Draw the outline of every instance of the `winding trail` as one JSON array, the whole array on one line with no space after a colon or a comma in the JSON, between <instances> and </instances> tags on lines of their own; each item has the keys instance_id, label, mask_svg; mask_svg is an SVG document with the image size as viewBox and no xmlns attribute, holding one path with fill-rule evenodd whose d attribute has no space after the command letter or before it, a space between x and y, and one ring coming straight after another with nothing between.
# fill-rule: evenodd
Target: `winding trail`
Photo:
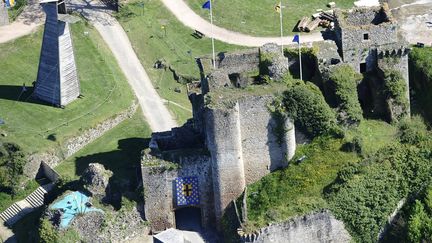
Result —
<instances>
[{"instance_id":1,"label":"winding trail","mask_svg":"<svg viewBox=\"0 0 432 243\"><path fill-rule=\"evenodd\" d=\"M99 1L79 0L72 0L67 6L74 11L78 12L92 23L100 34L111 50L120 66L139 101L141 107L145 117L152 131L156 132L161 131L166 131L178 125L167 108L164 104L165 103L158 94L154 88L150 79L134 51L126 33L117 20L110 15L110 10L104 4Z\"/></svg>"},{"instance_id":2,"label":"winding trail","mask_svg":"<svg viewBox=\"0 0 432 243\"><path fill-rule=\"evenodd\" d=\"M267 43L276 43L280 45L288 45L293 44L293 36L285 36L284 38L278 37L255 37L236 32L231 31L211 24L193 11L183 0L161 0L167 9L175 15L177 19L185 25L193 29L201 32L207 36L231 44L254 47L261 46ZM308 42L322 41L323 39L321 32L314 32L316 33L306 34L301 36L301 42L305 43Z\"/></svg>"},{"instance_id":3,"label":"winding trail","mask_svg":"<svg viewBox=\"0 0 432 243\"><path fill-rule=\"evenodd\" d=\"M23 11L17 18L14 22L8 25L0 27L0 43L4 43L35 32L40 25L44 24L45 15L43 12L38 0L29 0L28 4L23 10Z\"/></svg>"}]
</instances>

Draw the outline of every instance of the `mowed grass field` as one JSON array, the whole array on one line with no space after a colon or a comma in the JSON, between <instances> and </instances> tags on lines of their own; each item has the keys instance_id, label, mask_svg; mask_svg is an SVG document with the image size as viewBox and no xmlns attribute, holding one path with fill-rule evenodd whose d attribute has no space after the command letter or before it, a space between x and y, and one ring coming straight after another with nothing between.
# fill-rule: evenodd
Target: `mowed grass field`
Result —
<instances>
[{"instance_id":1,"label":"mowed grass field","mask_svg":"<svg viewBox=\"0 0 432 243\"><path fill-rule=\"evenodd\" d=\"M180 23L165 7L159 0L145 1L144 6L140 5L140 1L133 0L126 5L133 12L133 16L119 19L121 24L127 33L134 49L152 81L154 86L161 97L170 101L168 107L180 124L192 117L191 106L186 93L186 86L177 82L174 78L173 72L168 69L154 69L154 63L158 60L163 60L176 71L178 75L184 76L198 80L200 79L200 73L194 57L211 56L212 49L211 44L211 40L207 38L198 39L192 36L194 31ZM216 40L215 45L216 52L228 52L243 48L238 46L228 45ZM181 88L181 93L174 92L174 88ZM165 25L165 29L161 28Z\"/></svg>"},{"instance_id":2,"label":"mowed grass field","mask_svg":"<svg viewBox=\"0 0 432 243\"><path fill-rule=\"evenodd\" d=\"M75 24L71 25L75 55L81 87L81 92L84 97L73 102L62 109L40 104L29 98L32 88L21 94L23 83L30 87L36 79L43 32L42 28L36 33L5 44L0 44L0 65L2 72L0 76L0 119L5 120L5 125L0 125L0 131L6 135L5 139L17 143L28 153L38 152L52 149L60 145L68 138L74 136L87 129L113 116L129 107L134 99L133 94L124 76L108 48L95 29L81 21Z\"/></svg>"},{"instance_id":3,"label":"mowed grass field","mask_svg":"<svg viewBox=\"0 0 432 243\"><path fill-rule=\"evenodd\" d=\"M275 7L279 2L279 0L213 0L213 20L215 25L234 31L256 36L280 36L280 20L279 13L275 12ZM354 0L300 0L282 0L283 12L282 11L283 18L284 34L291 35L298 21L304 16L311 16L318 9L328 10L329 9L326 5L330 2L334 1L339 8L352 8ZM205 0L185 0L194 11L205 19L209 20L209 10L201 8Z\"/></svg>"}]
</instances>

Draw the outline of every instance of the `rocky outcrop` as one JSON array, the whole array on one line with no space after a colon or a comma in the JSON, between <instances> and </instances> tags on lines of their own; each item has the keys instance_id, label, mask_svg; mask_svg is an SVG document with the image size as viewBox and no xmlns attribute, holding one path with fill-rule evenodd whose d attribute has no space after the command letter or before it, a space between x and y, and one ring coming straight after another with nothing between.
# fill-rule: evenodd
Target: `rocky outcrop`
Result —
<instances>
[{"instance_id":1,"label":"rocky outcrop","mask_svg":"<svg viewBox=\"0 0 432 243\"><path fill-rule=\"evenodd\" d=\"M305 242L312 243L317 243L330 242L335 243L350 242L351 237L344 227L343 222L336 219L334 217L329 211L323 211L294 218L285 222L272 225L261 229L258 233L249 235L243 235L241 238L241 242L246 243L262 243L266 242L281 243L301 243Z\"/></svg>"},{"instance_id":2,"label":"rocky outcrop","mask_svg":"<svg viewBox=\"0 0 432 243\"><path fill-rule=\"evenodd\" d=\"M88 167L84 172L81 178L81 180L84 186L92 195L93 196L97 196L104 197L109 189L109 180L110 178L113 174L113 172L109 170L106 170L103 165L96 163L91 163Z\"/></svg>"},{"instance_id":3,"label":"rocky outcrop","mask_svg":"<svg viewBox=\"0 0 432 243\"><path fill-rule=\"evenodd\" d=\"M148 228L142 219L139 212L134 208L129 210L123 209L116 212L107 212L103 213L99 212L90 212L76 218L72 221L71 227L79 234L80 238L84 242L129 242L130 239L139 238L139 236L149 235Z\"/></svg>"},{"instance_id":4,"label":"rocky outcrop","mask_svg":"<svg viewBox=\"0 0 432 243\"><path fill-rule=\"evenodd\" d=\"M99 233L103 223L105 219L105 215L100 212L95 211L93 212L89 212L83 215L81 215L73 219L71 226L77 231L80 236L80 239L86 242L109 242L109 240L103 238L103 236Z\"/></svg>"}]
</instances>

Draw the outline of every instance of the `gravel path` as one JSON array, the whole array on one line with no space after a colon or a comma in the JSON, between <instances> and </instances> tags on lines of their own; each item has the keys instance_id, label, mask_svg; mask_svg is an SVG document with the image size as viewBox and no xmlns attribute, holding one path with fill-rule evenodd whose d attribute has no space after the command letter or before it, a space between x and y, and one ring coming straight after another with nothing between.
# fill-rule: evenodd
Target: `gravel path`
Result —
<instances>
[{"instance_id":1,"label":"gravel path","mask_svg":"<svg viewBox=\"0 0 432 243\"><path fill-rule=\"evenodd\" d=\"M30 34L36 30L38 26L42 25L44 23L45 15L42 10L37 0L29 0L28 4L23 11L14 22L8 25L0 27L0 43L4 43L26 35Z\"/></svg>"},{"instance_id":2,"label":"gravel path","mask_svg":"<svg viewBox=\"0 0 432 243\"><path fill-rule=\"evenodd\" d=\"M145 117L152 131L165 131L177 126L177 124L168 110L163 101L155 90L150 79L139 60L132 47L127 35L124 30L115 18L111 17L107 8L98 1L90 1L72 0L68 7L75 11L79 12L93 24L109 47L117 60L129 83L137 96Z\"/></svg>"},{"instance_id":3,"label":"gravel path","mask_svg":"<svg viewBox=\"0 0 432 243\"><path fill-rule=\"evenodd\" d=\"M261 46L267 43L274 43L286 45L293 44L293 36L287 36L283 38L277 37L255 37L235 32L216 26L212 26L209 22L198 15L182 0L161 0L168 9L175 15L177 19L185 25L195 30L197 30L209 37L213 37L218 40L228 43L238 45L255 47L256 46ZM319 31L314 33L302 35L301 40L303 43L308 42L320 41L324 39Z\"/></svg>"}]
</instances>

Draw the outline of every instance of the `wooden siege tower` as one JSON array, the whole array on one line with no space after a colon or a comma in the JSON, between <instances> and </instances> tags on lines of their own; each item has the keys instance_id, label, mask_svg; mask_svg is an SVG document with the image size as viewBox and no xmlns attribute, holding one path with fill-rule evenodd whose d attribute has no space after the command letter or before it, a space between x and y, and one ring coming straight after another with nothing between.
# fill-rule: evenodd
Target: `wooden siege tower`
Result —
<instances>
[{"instance_id":1,"label":"wooden siege tower","mask_svg":"<svg viewBox=\"0 0 432 243\"><path fill-rule=\"evenodd\" d=\"M42 46L37 78L33 95L35 98L59 107L63 107L76 99L80 94L80 86L78 78L70 30L69 23L59 19L59 14L66 14L66 9L64 1L52 0L45 0L41 2L42 7L46 14L46 19Z\"/></svg>"}]
</instances>

